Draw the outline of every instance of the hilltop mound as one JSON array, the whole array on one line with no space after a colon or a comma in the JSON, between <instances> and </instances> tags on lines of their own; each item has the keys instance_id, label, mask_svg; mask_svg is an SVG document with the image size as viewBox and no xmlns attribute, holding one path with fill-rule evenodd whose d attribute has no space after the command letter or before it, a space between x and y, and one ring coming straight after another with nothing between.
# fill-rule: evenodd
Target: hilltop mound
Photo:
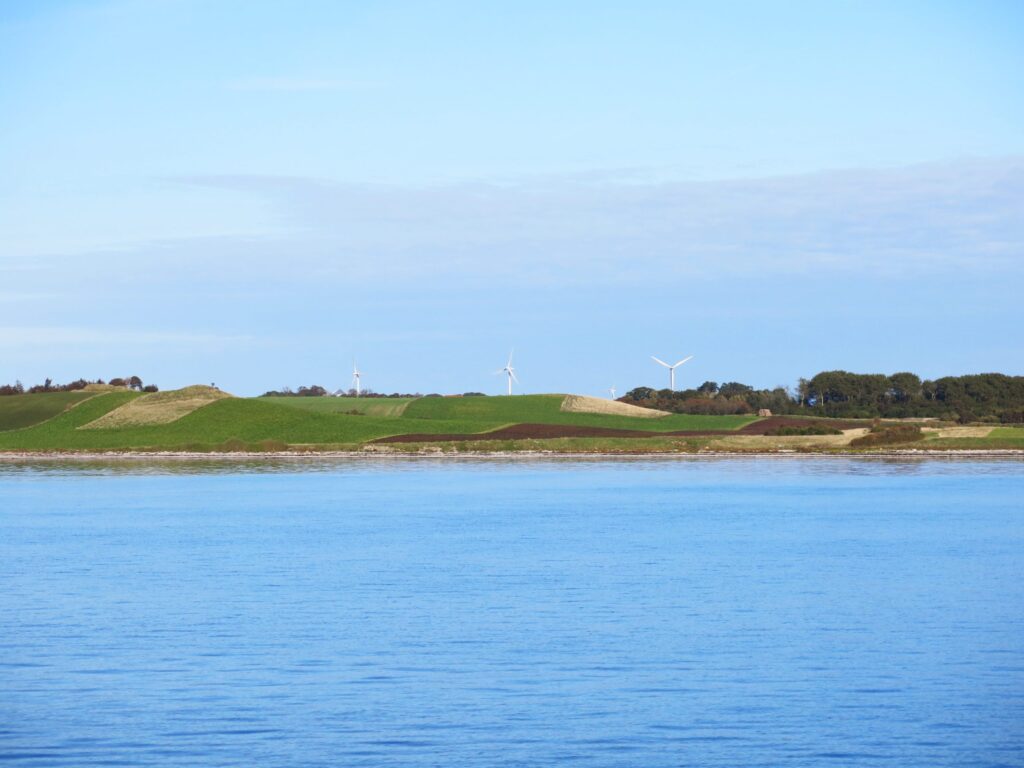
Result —
<instances>
[{"instance_id":1,"label":"hilltop mound","mask_svg":"<svg viewBox=\"0 0 1024 768\"><path fill-rule=\"evenodd\" d=\"M113 429L127 427L147 426L171 423L210 403L233 396L214 387L202 385L194 385L180 389L143 395L107 413L78 429Z\"/></svg>"},{"instance_id":2,"label":"hilltop mound","mask_svg":"<svg viewBox=\"0 0 1024 768\"><path fill-rule=\"evenodd\" d=\"M108 384L94 383L89 383L84 387L82 391L93 393L102 392L124 391L128 390L126 386L117 386Z\"/></svg>"},{"instance_id":3,"label":"hilltop mound","mask_svg":"<svg viewBox=\"0 0 1024 768\"><path fill-rule=\"evenodd\" d=\"M588 413L631 417L638 418L661 418L669 415L668 412L645 408L617 401L577 395L567 395L563 401L560 408L561 412L580 413Z\"/></svg>"}]
</instances>

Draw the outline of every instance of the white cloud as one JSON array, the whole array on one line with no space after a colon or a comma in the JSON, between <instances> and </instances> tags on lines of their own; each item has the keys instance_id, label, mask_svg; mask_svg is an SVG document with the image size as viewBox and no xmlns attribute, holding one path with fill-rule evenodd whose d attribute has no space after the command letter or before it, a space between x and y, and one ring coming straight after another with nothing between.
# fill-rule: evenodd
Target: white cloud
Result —
<instances>
[{"instance_id":1,"label":"white cloud","mask_svg":"<svg viewBox=\"0 0 1024 768\"><path fill-rule=\"evenodd\" d=\"M243 335L222 335L211 333L179 332L156 330L141 330L110 328L23 326L0 326L0 348L8 349L81 345L130 347L134 346L165 345L193 347L197 346L208 347L252 342L254 337Z\"/></svg>"},{"instance_id":2,"label":"white cloud","mask_svg":"<svg viewBox=\"0 0 1024 768\"><path fill-rule=\"evenodd\" d=\"M596 176L423 187L338 183L316 178L232 175L183 177L177 180L186 196L198 186L261 202L255 209L265 211L251 235L199 236L155 239L124 246L24 260L12 253L0 266L8 279L4 294L85 291L108 296L132 285L134 296L154 291L188 304L216 295L265 294L287 286L314 291L369 279L378 291L385 286L434 285L502 280L522 285L635 283L740 276L764 278L800 275L870 275L914 280L923 275L1019 275L1024 265L1024 158L1005 158L882 170L841 171L802 176L705 182L655 182ZM268 217L275 221L275 231L265 230Z\"/></svg>"},{"instance_id":3,"label":"white cloud","mask_svg":"<svg viewBox=\"0 0 1024 768\"><path fill-rule=\"evenodd\" d=\"M329 270L350 270L366 263L411 275L441 271L577 279L582 269L590 279L620 279L657 273L664 277L745 273L778 274L872 270L886 274L912 275L917 270L1002 270L1019 268L1024 247L1024 158L1008 158L879 170L852 170L789 177L703 182L629 183L575 179L426 187L338 184L318 179L257 176L210 176L182 179L191 184L238 191L272 200L291 217L293 253Z\"/></svg>"}]
</instances>

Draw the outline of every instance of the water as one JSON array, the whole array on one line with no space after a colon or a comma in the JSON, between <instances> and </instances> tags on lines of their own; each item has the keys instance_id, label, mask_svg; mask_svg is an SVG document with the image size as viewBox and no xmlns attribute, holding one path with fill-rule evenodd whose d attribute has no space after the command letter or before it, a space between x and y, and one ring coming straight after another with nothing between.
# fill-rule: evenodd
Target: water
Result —
<instances>
[{"instance_id":1,"label":"water","mask_svg":"<svg viewBox=\"0 0 1024 768\"><path fill-rule=\"evenodd\" d=\"M822 766L1024 766L1024 462L738 459L715 461L433 461L120 464L0 464L0 756L7 765L314 766Z\"/></svg>"}]
</instances>

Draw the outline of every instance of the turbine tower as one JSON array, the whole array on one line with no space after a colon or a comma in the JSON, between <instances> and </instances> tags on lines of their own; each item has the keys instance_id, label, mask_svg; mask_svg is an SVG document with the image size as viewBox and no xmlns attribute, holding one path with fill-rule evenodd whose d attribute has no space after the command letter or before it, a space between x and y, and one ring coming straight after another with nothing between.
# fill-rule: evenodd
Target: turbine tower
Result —
<instances>
[{"instance_id":1,"label":"turbine tower","mask_svg":"<svg viewBox=\"0 0 1024 768\"><path fill-rule=\"evenodd\" d=\"M353 365L353 386L357 395L354 396L359 397L361 392L361 373L358 369L354 360Z\"/></svg>"},{"instance_id":2,"label":"turbine tower","mask_svg":"<svg viewBox=\"0 0 1024 768\"><path fill-rule=\"evenodd\" d=\"M691 355L679 361L674 365L670 365L656 357L652 356L652 359L659 364L669 369L670 375L670 390L674 392L675 388L674 376L676 368L692 359L694 355Z\"/></svg>"},{"instance_id":3,"label":"turbine tower","mask_svg":"<svg viewBox=\"0 0 1024 768\"><path fill-rule=\"evenodd\" d=\"M609 388L609 390L610 396L613 401L617 398L615 396L617 391L616 387L614 385Z\"/></svg>"},{"instance_id":4,"label":"turbine tower","mask_svg":"<svg viewBox=\"0 0 1024 768\"><path fill-rule=\"evenodd\" d=\"M510 397L512 393L512 385L513 381L519 383L518 379L515 375L515 370L512 364L513 353L511 351L506 366L494 373L498 374L505 373L507 376L507 393Z\"/></svg>"}]
</instances>

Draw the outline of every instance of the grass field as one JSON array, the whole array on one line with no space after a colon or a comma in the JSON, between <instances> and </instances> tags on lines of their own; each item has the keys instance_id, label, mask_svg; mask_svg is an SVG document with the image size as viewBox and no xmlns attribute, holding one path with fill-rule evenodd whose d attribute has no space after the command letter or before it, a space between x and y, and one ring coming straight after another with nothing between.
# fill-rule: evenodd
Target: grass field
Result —
<instances>
[{"instance_id":1,"label":"grass field","mask_svg":"<svg viewBox=\"0 0 1024 768\"><path fill-rule=\"evenodd\" d=\"M99 422L107 428L85 428L118 408L147 402L138 393L121 390L103 393L53 393L0 397L0 451L83 451L162 450L186 451L318 449L331 450L356 449L378 438L400 435L464 435L485 433L521 423L637 430L652 434L652 438L602 437L595 436L505 439L501 437L474 442L455 440L374 446L374 450L401 452L438 449L466 451L519 450L644 453L664 451L846 450L839 436L778 438L754 435L669 436L657 433L688 430L735 430L756 419L748 416L697 416L676 414L656 419L560 411L563 395L403 399L351 398L230 398L212 401L167 423L139 424L113 417ZM995 427L985 436L973 436L972 427L933 433L906 447L945 449L1024 449L1024 428ZM176 404L179 399L192 397L187 389L151 398L152 405Z\"/></svg>"},{"instance_id":2,"label":"grass field","mask_svg":"<svg viewBox=\"0 0 1024 768\"><path fill-rule=\"evenodd\" d=\"M75 392L51 392L28 395L16 395L0 397L0 431L19 429L38 424L59 414L65 410L93 396L93 392L73 391Z\"/></svg>"},{"instance_id":3,"label":"grass field","mask_svg":"<svg viewBox=\"0 0 1024 768\"><path fill-rule=\"evenodd\" d=\"M535 423L614 428L658 432L666 432L683 430L736 429L757 419L751 416L705 416L676 414L656 419L637 418L596 414L565 412L559 411L565 395L531 395L504 397L421 398L410 403L404 413L404 418L416 419L483 420L502 424Z\"/></svg>"},{"instance_id":4,"label":"grass field","mask_svg":"<svg viewBox=\"0 0 1024 768\"><path fill-rule=\"evenodd\" d=\"M921 447L943 449L978 450L985 450L1024 449L1024 428L1018 427L996 427L985 437L932 437L919 444Z\"/></svg>"},{"instance_id":5,"label":"grass field","mask_svg":"<svg viewBox=\"0 0 1024 768\"><path fill-rule=\"evenodd\" d=\"M259 400L318 413L349 413L356 412L364 415L380 417L399 417L414 398L376 398L334 397L263 397Z\"/></svg>"},{"instance_id":6,"label":"grass field","mask_svg":"<svg viewBox=\"0 0 1024 768\"><path fill-rule=\"evenodd\" d=\"M100 429L81 429L105 414L140 396L135 393L122 392L97 395L77 407L36 426L13 432L0 432L0 450L114 450L135 449L204 450L232 441L257 448L260 442L269 442L282 449L290 445L353 446L379 437L410 432L440 433L481 431L500 427L500 423L481 421L399 419L317 412L271 402L262 398L248 399L234 398L216 401L168 424Z\"/></svg>"},{"instance_id":7,"label":"grass field","mask_svg":"<svg viewBox=\"0 0 1024 768\"><path fill-rule=\"evenodd\" d=\"M190 413L211 403L231 396L215 388L201 385L188 387L178 390L145 394L126 403L105 414L96 420L79 428L84 429L110 429L158 425L170 423L179 419Z\"/></svg>"}]
</instances>

